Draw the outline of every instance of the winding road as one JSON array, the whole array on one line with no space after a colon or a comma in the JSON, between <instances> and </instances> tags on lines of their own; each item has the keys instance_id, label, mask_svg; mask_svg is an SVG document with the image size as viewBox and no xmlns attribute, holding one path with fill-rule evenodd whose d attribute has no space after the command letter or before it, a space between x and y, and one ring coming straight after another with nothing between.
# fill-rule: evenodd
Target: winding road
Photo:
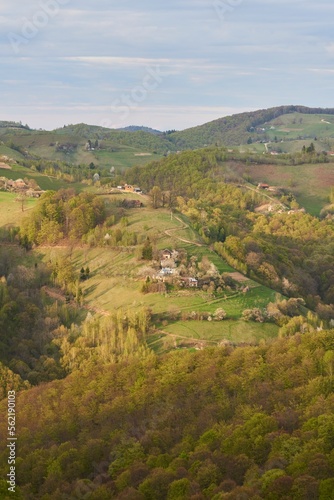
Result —
<instances>
[{"instance_id":1,"label":"winding road","mask_svg":"<svg viewBox=\"0 0 334 500\"><path fill-rule=\"evenodd\" d=\"M199 247L203 247L204 245L197 242L188 240L183 238L181 238L172 234L169 234L173 231L176 231L188 229L189 227L189 225L188 225L182 221L179 217L175 216L173 216L174 218L175 219L181 223L182 227L176 228L172 228L164 231L167 236L172 237L180 241L198 246Z\"/></svg>"}]
</instances>

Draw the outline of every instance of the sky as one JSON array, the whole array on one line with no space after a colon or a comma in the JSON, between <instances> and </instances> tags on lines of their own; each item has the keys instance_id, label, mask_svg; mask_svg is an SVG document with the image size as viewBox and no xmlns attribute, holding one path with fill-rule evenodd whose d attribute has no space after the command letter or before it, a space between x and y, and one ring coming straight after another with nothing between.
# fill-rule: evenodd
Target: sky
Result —
<instances>
[{"instance_id":1,"label":"sky","mask_svg":"<svg viewBox=\"0 0 334 500\"><path fill-rule=\"evenodd\" d=\"M164 2L156 0L25 0L0 0L0 50L1 66L0 91L1 97L0 120L21 121L33 128L53 129L68 124L85 123L116 128L131 125L143 125L162 130L181 130L232 114L282 105L295 104L313 107L333 107L334 57L334 2L330 0L224 0L171 0Z\"/></svg>"}]
</instances>

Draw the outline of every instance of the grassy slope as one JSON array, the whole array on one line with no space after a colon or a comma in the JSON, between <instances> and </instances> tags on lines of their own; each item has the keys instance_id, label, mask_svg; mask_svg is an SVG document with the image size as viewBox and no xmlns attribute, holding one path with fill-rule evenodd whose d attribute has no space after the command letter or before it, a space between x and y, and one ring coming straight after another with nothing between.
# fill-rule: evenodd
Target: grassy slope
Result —
<instances>
[{"instance_id":1,"label":"grassy slope","mask_svg":"<svg viewBox=\"0 0 334 500\"><path fill-rule=\"evenodd\" d=\"M72 187L76 189L82 189L83 185L80 183L66 183L65 181L58 179L32 171L32 170L19 165L13 164L11 170L3 169L0 168L0 176L5 177L9 179L16 180L20 178L34 179L42 190L57 190L61 188L65 188Z\"/></svg>"},{"instance_id":2,"label":"grassy slope","mask_svg":"<svg viewBox=\"0 0 334 500\"><path fill-rule=\"evenodd\" d=\"M161 314L179 311L204 311L213 312L220 307L226 310L230 319L218 324L214 324L207 321L199 322L179 322L170 324L171 332L160 324L156 326L166 332L180 335L180 343L186 325L198 332L195 338L210 339L215 331L215 341L227 338L236 342L243 341L247 342L276 335L278 330L275 325L252 324L250 328L239 319L243 310L249 307L263 307L270 301L275 300L276 292L250 281L251 291L246 294L239 292L224 292L216 299L199 290L185 290L172 293L168 295L156 293L144 294L140 291L144 280L139 275L140 268L148 264L135 258L136 249L84 248L75 247L70 256L78 274L82 267L90 266L91 278L82 284L86 306L109 311L121 308L137 308L145 306L152 309L153 314ZM191 229L181 230L179 220L171 219L168 211L145 208L128 212L129 225L127 230L146 234L157 239L157 247L161 249L167 247L185 248L189 256L197 254L199 261L204 254L217 266L220 272L228 272L233 270L219 256L211 252L208 247L178 241L162 233L167 229L176 228L175 235L198 243L198 237ZM39 251L46 260L54 259L60 254L69 255L69 248L40 248ZM153 336L151 340L157 350L163 349L162 340Z\"/></svg>"},{"instance_id":3,"label":"grassy slope","mask_svg":"<svg viewBox=\"0 0 334 500\"><path fill-rule=\"evenodd\" d=\"M158 160L162 155L162 151L154 153L160 143L164 153L168 149L158 137L143 133L110 132L103 135L101 150L87 151L85 147L89 136L93 142L98 135L92 131L91 133L85 129L73 127L56 132L12 130L2 131L1 138L3 142L7 144L14 143L31 155L54 161L63 161L75 164L88 164L92 162L101 167L109 167L114 166L122 170L132 166L145 164L153 158ZM3 153L17 160L24 158L20 154L2 144ZM73 151L57 151L56 143L61 145L69 144L73 145ZM143 153L148 153L153 156L137 156Z\"/></svg>"},{"instance_id":4,"label":"grassy slope","mask_svg":"<svg viewBox=\"0 0 334 500\"><path fill-rule=\"evenodd\" d=\"M258 324L241 320L233 321L224 321L219 322L199 321L183 322L181 321L167 326L164 330L168 333L183 336L190 339L203 339L203 332L205 332L205 338L209 345L214 345L225 340L238 344L243 342L250 343L258 343L260 340L277 337L277 327L272 324L264 324L259 328Z\"/></svg>"},{"instance_id":5,"label":"grassy slope","mask_svg":"<svg viewBox=\"0 0 334 500\"><path fill-rule=\"evenodd\" d=\"M15 160L15 161L19 161L25 158L24 157L20 152L14 150L3 144L0 144L0 156L4 156L3 155Z\"/></svg>"},{"instance_id":6,"label":"grassy slope","mask_svg":"<svg viewBox=\"0 0 334 500\"><path fill-rule=\"evenodd\" d=\"M230 163L230 169L240 175L246 174L255 185L259 182L264 182L272 185L286 188L293 192L299 204L312 214L318 216L321 210L328 201L331 186L334 186L334 166L332 163L326 164L308 164L293 166L282 165L260 164L247 165L243 163Z\"/></svg>"},{"instance_id":7,"label":"grassy slope","mask_svg":"<svg viewBox=\"0 0 334 500\"><path fill-rule=\"evenodd\" d=\"M272 140L275 136L279 139L297 139L300 137L318 138L329 137L334 138L334 115L291 113L292 114L283 115L263 125L267 133Z\"/></svg>"},{"instance_id":8,"label":"grassy slope","mask_svg":"<svg viewBox=\"0 0 334 500\"><path fill-rule=\"evenodd\" d=\"M24 207L24 211L22 211L21 203L15 201L16 197L16 194L4 192L0 192L0 228L4 226L13 225L18 225L24 216L25 217L34 206L37 200L35 199L29 199L25 202Z\"/></svg>"}]
</instances>

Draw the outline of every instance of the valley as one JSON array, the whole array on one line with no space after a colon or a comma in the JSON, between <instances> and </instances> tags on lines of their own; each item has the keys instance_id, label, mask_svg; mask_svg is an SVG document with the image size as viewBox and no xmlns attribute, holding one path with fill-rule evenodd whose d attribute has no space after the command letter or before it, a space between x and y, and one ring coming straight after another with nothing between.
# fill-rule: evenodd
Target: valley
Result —
<instances>
[{"instance_id":1,"label":"valley","mask_svg":"<svg viewBox=\"0 0 334 500\"><path fill-rule=\"evenodd\" d=\"M70 498L151 500L155 499L316 498L327 500L333 486L333 426L334 224L334 168L331 154L333 111L295 107L280 107L222 119L191 130L165 133L135 127L116 131L80 124L48 132L2 122L0 129L0 409L6 411L8 389L17 395L19 437L16 498L24 500ZM7 470L7 451L0 450L0 469L3 479ZM6 480L0 479L0 498L8 499ZM0 420L0 431L6 435L6 420Z\"/></svg>"}]
</instances>

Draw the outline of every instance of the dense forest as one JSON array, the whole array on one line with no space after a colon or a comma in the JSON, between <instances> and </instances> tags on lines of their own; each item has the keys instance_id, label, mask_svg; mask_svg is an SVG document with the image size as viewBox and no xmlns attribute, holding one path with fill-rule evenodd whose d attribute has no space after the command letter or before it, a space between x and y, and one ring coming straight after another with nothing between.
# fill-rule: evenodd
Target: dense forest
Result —
<instances>
[{"instance_id":1,"label":"dense forest","mask_svg":"<svg viewBox=\"0 0 334 500\"><path fill-rule=\"evenodd\" d=\"M52 382L20 393L17 399L19 442L17 498L36 499L86 498L99 500L112 498L127 499L249 499L331 499L334 491L334 408L333 387L334 347L332 331L323 331L276 340L269 344L250 347L206 349L200 352L177 351L158 358L149 352L140 359L96 366L88 361L64 380ZM6 473L6 451L2 451L1 461L2 478ZM6 483L1 483L2 498L6 498ZM4 420L1 420L1 433L5 433Z\"/></svg>"}]
</instances>

